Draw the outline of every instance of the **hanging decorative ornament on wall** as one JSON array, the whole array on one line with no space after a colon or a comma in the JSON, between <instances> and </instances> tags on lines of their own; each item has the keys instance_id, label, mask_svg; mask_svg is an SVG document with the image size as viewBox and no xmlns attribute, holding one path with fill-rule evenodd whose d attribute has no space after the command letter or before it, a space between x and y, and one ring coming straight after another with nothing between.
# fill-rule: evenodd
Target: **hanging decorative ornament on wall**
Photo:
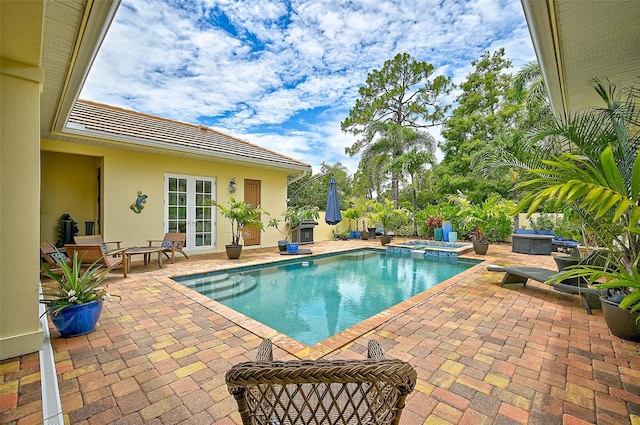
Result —
<instances>
[{"instance_id":1,"label":"hanging decorative ornament on wall","mask_svg":"<svg viewBox=\"0 0 640 425\"><path fill-rule=\"evenodd\" d=\"M130 209L136 213L140 213L143 210L147 200L148 196L142 193L142 191L138 191L137 193L137 197L135 202L131 204Z\"/></svg>"}]
</instances>

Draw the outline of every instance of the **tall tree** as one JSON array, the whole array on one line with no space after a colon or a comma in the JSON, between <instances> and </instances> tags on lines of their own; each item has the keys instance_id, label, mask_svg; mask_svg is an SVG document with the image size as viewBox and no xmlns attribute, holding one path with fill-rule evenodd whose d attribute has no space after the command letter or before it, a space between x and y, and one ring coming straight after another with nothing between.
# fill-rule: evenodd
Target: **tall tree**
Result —
<instances>
[{"instance_id":1,"label":"tall tree","mask_svg":"<svg viewBox=\"0 0 640 425\"><path fill-rule=\"evenodd\" d=\"M460 87L463 91L457 98L458 105L453 111L443 128L442 133L445 141L439 145L445 155L443 160L437 168L437 191L443 195L461 191L471 198L473 202L481 202L490 194L496 192L504 196L510 188L510 183L506 173L498 178L490 180L481 178L477 165L477 160L499 134L505 133L508 129L513 127L521 106L512 89L512 76L506 72L511 65L502 48L492 54L488 51L484 52L479 59L472 62L474 69Z\"/></svg>"},{"instance_id":2,"label":"tall tree","mask_svg":"<svg viewBox=\"0 0 640 425\"><path fill-rule=\"evenodd\" d=\"M352 156L367 149L371 145L377 145L376 149L381 148L380 139L385 139L390 149L387 153L393 161L410 148L404 143L405 134L400 128L418 129L430 127L442 123L449 106L442 103L442 99L453 89L450 78L443 76L432 77L434 67L430 63L417 61L407 53L399 53L392 59L386 61L380 70L374 70L369 73L365 85L359 88L359 97L345 120L340 123L343 131L362 136L350 147L345 149L346 153ZM398 174L392 173L392 192L397 205L398 198Z\"/></svg>"},{"instance_id":3,"label":"tall tree","mask_svg":"<svg viewBox=\"0 0 640 425\"><path fill-rule=\"evenodd\" d=\"M419 150L415 147L410 151L403 154L390 164L390 168L404 174L408 175L410 179L410 184L412 195L413 218L414 232L414 236L418 236L418 230L417 223L415 219L415 214L418 210L417 199L417 181L416 177L418 173L422 171L427 164L433 165L435 162L435 156L433 152L435 148L435 141L431 135L426 135L431 141L432 151L423 150Z\"/></svg>"}]
</instances>

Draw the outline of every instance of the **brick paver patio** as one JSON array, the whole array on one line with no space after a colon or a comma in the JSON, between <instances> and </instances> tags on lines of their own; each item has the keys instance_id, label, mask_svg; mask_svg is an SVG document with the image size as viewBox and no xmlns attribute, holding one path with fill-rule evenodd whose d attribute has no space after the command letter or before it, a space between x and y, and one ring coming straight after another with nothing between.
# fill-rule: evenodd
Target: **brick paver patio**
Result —
<instances>
[{"instance_id":1,"label":"brick paver patio","mask_svg":"<svg viewBox=\"0 0 640 425\"><path fill-rule=\"evenodd\" d=\"M65 421L71 424L241 424L235 404L224 383L224 373L235 363L252 360L262 337L271 337L276 344L275 359L316 358L364 358L368 339L378 339L387 355L408 361L418 370L418 383L415 391L409 396L401 424L567 424L640 424L640 345L610 335L599 309L589 317L576 296L559 293L541 283L500 287L501 274L485 271L485 263L314 347L306 347L173 282L170 277L281 259L276 248L245 250L238 261L229 261L224 254L193 256L191 260L179 259L159 270L156 265L135 264L126 280L114 274L109 289L123 298L106 304L95 332L66 340L51 330ZM0 423L39 424L42 418L38 353L0 361ZM513 254L506 245L492 245L485 260L505 265L523 264L555 268L552 257ZM378 241L319 242L310 246L316 254L366 246L380 246Z\"/></svg>"}]
</instances>

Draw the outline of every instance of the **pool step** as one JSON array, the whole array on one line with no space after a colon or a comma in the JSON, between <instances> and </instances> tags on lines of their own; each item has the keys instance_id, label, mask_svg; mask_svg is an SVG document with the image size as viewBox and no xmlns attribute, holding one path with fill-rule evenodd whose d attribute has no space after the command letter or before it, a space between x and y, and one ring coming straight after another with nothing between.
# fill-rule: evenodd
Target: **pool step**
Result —
<instances>
[{"instance_id":1,"label":"pool step","mask_svg":"<svg viewBox=\"0 0 640 425\"><path fill-rule=\"evenodd\" d=\"M251 276L246 276L239 274L231 275L223 274L204 277L191 282L183 282L184 285L208 297L219 301L250 292L257 286L257 282L255 278Z\"/></svg>"}]
</instances>

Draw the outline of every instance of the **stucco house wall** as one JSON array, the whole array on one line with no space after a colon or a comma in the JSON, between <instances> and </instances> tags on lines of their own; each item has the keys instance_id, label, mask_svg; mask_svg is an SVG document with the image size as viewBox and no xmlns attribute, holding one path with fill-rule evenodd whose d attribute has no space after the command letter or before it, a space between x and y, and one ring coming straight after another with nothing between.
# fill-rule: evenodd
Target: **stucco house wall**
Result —
<instances>
[{"instance_id":1,"label":"stucco house wall","mask_svg":"<svg viewBox=\"0 0 640 425\"><path fill-rule=\"evenodd\" d=\"M166 201L164 191L164 179L166 174L189 175L212 178L216 181L216 201L226 204L231 196L243 199L243 179L261 180L261 206L276 218L286 209L286 172L208 161L201 161L164 155L128 151L71 143L42 140L42 190L41 241L55 242L57 224L61 214L68 213L77 221L80 235L85 233L85 221L98 221L98 210L94 208L98 194L96 167L102 165L101 177L103 190L101 198L101 226L96 228L96 233L100 231L105 240L122 240L124 246L144 245L148 239L161 239L164 233L164 206ZM223 252L225 244L230 243L230 228L228 222L218 214L216 226L216 246L214 250L205 250L196 252ZM275 246L281 235L274 229L267 229L261 235L261 246ZM144 209L138 215L130 207L135 200L139 190L148 196ZM235 194L229 193L229 181L234 177L239 186ZM262 221L266 224L270 216L264 216Z\"/></svg>"}]
</instances>

